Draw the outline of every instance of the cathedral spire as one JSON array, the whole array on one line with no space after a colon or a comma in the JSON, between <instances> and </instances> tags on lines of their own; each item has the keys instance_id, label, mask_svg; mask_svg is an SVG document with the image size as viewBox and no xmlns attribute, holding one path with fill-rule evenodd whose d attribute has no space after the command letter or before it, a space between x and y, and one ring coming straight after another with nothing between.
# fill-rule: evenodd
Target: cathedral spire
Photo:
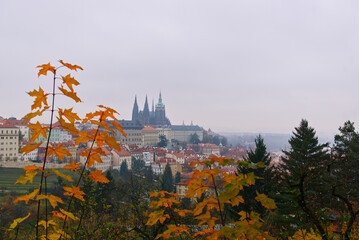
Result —
<instances>
[{"instance_id":1,"label":"cathedral spire","mask_svg":"<svg viewBox=\"0 0 359 240\"><path fill-rule=\"evenodd\" d=\"M137 101L137 97L135 94L135 100L132 113L132 121L134 121L138 120L138 108Z\"/></svg>"},{"instance_id":2,"label":"cathedral spire","mask_svg":"<svg viewBox=\"0 0 359 240\"><path fill-rule=\"evenodd\" d=\"M149 124L150 116L149 112L148 99L146 94L146 96L145 103L143 112L143 116L144 124Z\"/></svg>"},{"instance_id":3,"label":"cathedral spire","mask_svg":"<svg viewBox=\"0 0 359 240\"><path fill-rule=\"evenodd\" d=\"M158 104L156 106L156 107L163 108L164 108L164 103L163 105L161 92L160 90Z\"/></svg>"}]
</instances>

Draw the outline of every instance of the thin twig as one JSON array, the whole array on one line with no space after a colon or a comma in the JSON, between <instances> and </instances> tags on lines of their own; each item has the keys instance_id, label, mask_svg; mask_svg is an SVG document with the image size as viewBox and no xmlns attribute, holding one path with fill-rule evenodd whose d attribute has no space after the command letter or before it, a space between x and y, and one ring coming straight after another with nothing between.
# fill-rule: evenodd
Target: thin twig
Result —
<instances>
[{"instance_id":1,"label":"thin twig","mask_svg":"<svg viewBox=\"0 0 359 240\"><path fill-rule=\"evenodd\" d=\"M50 139L52 131L53 121L54 110L55 100L55 95L56 75L56 70L55 68L54 73L53 83L52 102L51 117L50 122L49 133L45 150L45 155L43 163L41 179L39 187L39 196L42 192L42 186L44 177L44 173L47 159L47 155ZM39 238L39 222L40 214L41 200L38 200L37 214L36 231L36 240L40 239ZM47 217L47 213L46 211L46 215Z\"/></svg>"}]
</instances>

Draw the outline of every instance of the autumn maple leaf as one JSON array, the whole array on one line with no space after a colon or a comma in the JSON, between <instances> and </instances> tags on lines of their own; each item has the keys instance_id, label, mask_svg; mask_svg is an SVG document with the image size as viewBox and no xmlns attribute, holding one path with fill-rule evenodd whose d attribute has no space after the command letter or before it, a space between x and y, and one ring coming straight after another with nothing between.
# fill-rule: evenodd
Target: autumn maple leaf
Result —
<instances>
[{"instance_id":1,"label":"autumn maple leaf","mask_svg":"<svg viewBox=\"0 0 359 240\"><path fill-rule=\"evenodd\" d=\"M42 170L42 167L37 167L34 163L33 165L29 165L23 168L26 172L27 173L32 172L38 170Z\"/></svg>"},{"instance_id":2,"label":"autumn maple leaf","mask_svg":"<svg viewBox=\"0 0 359 240\"><path fill-rule=\"evenodd\" d=\"M61 76L62 79L64 84L66 84L71 91L73 91L73 89L72 85L78 86L79 84L79 82L69 74L67 75L64 77L65 76Z\"/></svg>"},{"instance_id":3,"label":"autumn maple leaf","mask_svg":"<svg viewBox=\"0 0 359 240\"><path fill-rule=\"evenodd\" d=\"M85 194L84 192L80 190L80 187L73 186L71 187L63 187L63 188L66 192L65 191L64 195L73 196L76 198L77 198L82 201L86 201L85 200L82 195L86 195Z\"/></svg>"},{"instance_id":4,"label":"autumn maple leaf","mask_svg":"<svg viewBox=\"0 0 359 240\"><path fill-rule=\"evenodd\" d=\"M37 66L37 68L41 68L40 69L38 73L38 78L40 75L44 75L47 76L47 72L50 71L54 74L55 74L55 67L51 66L49 62L48 64L45 64Z\"/></svg>"},{"instance_id":5,"label":"autumn maple leaf","mask_svg":"<svg viewBox=\"0 0 359 240\"><path fill-rule=\"evenodd\" d=\"M72 91L68 91L61 86L62 87L58 87L59 90L66 96L71 98L76 102L81 102L81 99L77 96L76 92Z\"/></svg>"},{"instance_id":6,"label":"autumn maple leaf","mask_svg":"<svg viewBox=\"0 0 359 240\"><path fill-rule=\"evenodd\" d=\"M64 109L64 110L60 108L58 108L58 112L60 116L61 119L63 115L65 117L72 123L73 123L77 120L80 120L79 115L78 117L77 113L73 112L73 108L68 109Z\"/></svg>"},{"instance_id":7,"label":"autumn maple leaf","mask_svg":"<svg viewBox=\"0 0 359 240\"><path fill-rule=\"evenodd\" d=\"M33 129L32 133L31 134L30 142L32 142L36 140L39 136L40 134L45 138L47 138L47 135L46 130L49 128L47 127L43 127L37 120L37 123L35 124L30 124L29 123L28 128Z\"/></svg>"},{"instance_id":8,"label":"autumn maple leaf","mask_svg":"<svg viewBox=\"0 0 359 240\"><path fill-rule=\"evenodd\" d=\"M13 201L15 203L21 201L25 201L26 204L28 204L29 200L33 200L38 193L39 193L39 189L35 189L32 193L22 196L19 197Z\"/></svg>"},{"instance_id":9,"label":"autumn maple leaf","mask_svg":"<svg viewBox=\"0 0 359 240\"><path fill-rule=\"evenodd\" d=\"M39 86L39 90L34 90L30 92L26 92L31 96L36 98L35 99L33 105L31 106L31 110L38 108L41 108L43 103L46 106L48 106L47 101L47 96L50 94L45 94L44 90L40 87Z\"/></svg>"},{"instance_id":10,"label":"autumn maple leaf","mask_svg":"<svg viewBox=\"0 0 359 240\"><path fill-rule=\"evenodd\" d=\"M83 68L77 65L73 65L68 63L63 62L63 60L59 60L60 63L71 70L73 70L77 71L77 69L83 70Z\"/></svg>"},{"instance_id":11,"label":"autumn maple leaf","mask_svg":"<svg viewBox=\"0 0 359 240\"><path fill-rule=\"evenodd\" d=\"M107 176L102 175L102 170L94 170L96 171L91 171L89 177L95 181L93 182L107 183L110 181L105 177Z\"/></svg>"},{"instance_id":12,"label":"autumn maple leaf","mask_svg":"<svg viewBox=\"0 0 359 240\"><path fill-rule=\"evenodd\" d=\"M55 169L52 169L52 170L56 175L65 179L70 182L74 181L73 180L71 176L70 175L66 175L59 171Z\"/></svg>"},{"instance_id":13,"label":"autumn maple leaf","mask_svg":"<svg viewBox=\"0 0 359 240\"><path fill-rule=\"evenodd\" d=\"M75 171L76 171L81 168L78 167L82 164L80 163L70 162L70 163L64 166L64 169Z\"/></svg>"},{"instance_id":14,"label":"autumn maple leaf","mask_svg":"<svg viewBox=\"0 0 359 240\"><path fill-rule=\"evenodd\" d=\"M25 155L33 151L39 147L42 143L42 141L36 144L30 144L26 145L20 149L20 154L21 152L24 156Z\"/></svg>"},{"instance_id":15,"label":"autumn maple leaf","mask_svg":"<svg viewBox=\"0 0 359 240\"><path fill-rule=\"evenodd\" d=\"M64 156L68 156L70 157L72 156L70 152L66 149L62 147L64 146L62 145L63 144L59 145L54 148L50 146L48 147L47 156L49 156L53 154L54 154L61 160L65 159L64 158Z\"/></svg>"},{"instance_id":16,"label":"autumn maple leaf","mask_svg":"<svg viewBox=\"0 0 359 240\"><path fill-rule=\"evenodd\" d=\"M62 203L63 205L63 203L62 199L56 196L52 195L38 195L36 199L36 200L47 199L50 203L53 208L56 208L57 204L58 203Z\"/></svg>"},{"instance_id":17,"label":"autumn maple leaf","mask_svg":"<svg viewBox=\"0 0 359 240\"><path fill-rule=\"evenodd\" d=\"M50 108L50 106L45 106L42 110L38 110L34 112L31 112L25 115L23 118L25 122L29 122L32 119L37 116L42 116L42 115L46 110Z\"/></svg>"},{"instance_id":18,"label":"autumn maple leaf","mask_svg":"<svg viewBox=\"0 0 359 240\"><path fill-rule=\"evenodd\" d=\"M125 132L123 130L121 124L115 121L112 121L112 125L120 132L121 132L124 137L126 138L127 137Z\"/></svg>"},{"instance_id":19,"label":"autumn maple leaf","mask_svg":"<svg viewBox=\"0 0 359 240\"><path fill-rule=\"evenodd\" d=\"M69 132L73 135L77 135L78 131L75 126L74 123L68 123L60 116L58 117L57 118L57 119L60 124L65 130Z\"/></svg>"}]
</instances>

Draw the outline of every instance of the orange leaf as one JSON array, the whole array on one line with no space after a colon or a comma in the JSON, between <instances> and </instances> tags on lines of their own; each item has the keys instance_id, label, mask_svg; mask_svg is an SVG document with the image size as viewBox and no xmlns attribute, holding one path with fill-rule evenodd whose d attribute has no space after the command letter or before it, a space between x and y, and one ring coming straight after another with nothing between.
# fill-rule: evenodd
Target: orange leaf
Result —
<instances>
[{"instance_id":1,"label":"orange leaf","mask_svg":"<svg viewBox=\"0 0 359 240\"><path fill-rule=\"evenodd\" d=\"M58 211L53 211L51 212L55 218L56 217L57 217L61 219L65 220L65 215Z\"/></svg>"},{"instance_id":2,"label":"orange leaf","mask_svg":"<svg viewBox=\"0 0 359 240\"><path fill-rule=\"evenodd\" d=\"M45 94L42 88L40 87L39 86L39 90L34 90L27 93L31 96L36 98L35 99L33 105L31 106L31 110L38 108L41 108L43 103L46 106L48 106L47 101L47 96L50 94Z\"/></svg>"},{"instance_id":3,"label":"orange leaf","mask_svg":"<svg viewBox=\"0 0 359 240\"><path fill-rule=\"evenodd\" d=\"M28 204L29 200L33 200L38 193L39 191L39 189L35 189L33 192L27 195L21 196L14 200L13 202L16 203L20 201L25 201L26 204Z\"/></svg>"},{"instance_id":4,"label":"orange leaf","mask_svg":"<svg viewBox=\"0 0 359 240\"><path fill-rule=\"evenodd\" d=\"M54 74L55 74L55 67L51 66L49 62L48 64L45 64L37 66L37 68L41 68L40 69L38 73L38 78L40 75L44 75L47 76L47 72L50 71Z\"/></svg>"},{"instance_id":5,"label":"orange leaf","mask_svg":"<svg viewBox=\"0 0 359 240\"><path fill-rule=\"evenodd\" d=\"M115 119L117 118L113 115L116 114L120 114L115 110L113 109L102 105L98 105L98 107L105 109L105 111L103 111L103 116L102 120L108 119L106 118L109 117L113 119Z\"/></svg>"},{"instance_id":6,"label":"orange leaf","mask_svg":"<svg viewBox=\"0 0 359 240\"><path fill-rule=\"evenodd\" d=\"M63 187L63 188L66 192L65 191L64 195L72 196L72 195L76 198L77 198L82 201L86 201L85 200L82 195L85 195L85 193L79 189L81 188L79 187L71 186L73 187Z\"/></svg>"},{"instance_id":7,"label":"orange leaf","mask_svg":"<svg viewBox=\"0 0 359 240\"><path fill-rule=\"evenodd\" d=\"M54 148L50 146L48 147L47 156L49 156L53 154L54 154L61 160L65 159L64 158L64 156L68 156L70 157L72 156L70 152L66 149L62 147L64 146L62 145L63 144L59 145Z\"/></svg>"},{"instance_id":8,"label":"orange leaf","mask_svg":"<svg viewBox=\"0 0 359 240\"><path fill-rule=\"evenodd\" d=\"M77 65L73 65L68 63L63 62L63 60L59 60L60 63L71 70L73 70L77 71L77 69L83 70L83 68Z\"/></svg>"},{"instance_id":9,"label":"orange leaf","mask_svg":"<svg viewBox=\"0 0 359 240\"><path fill-rule=\"evenodd\" d=\"M101 120L101 121L94 120L90 120L91 123L94 124L95 124L104 128L108 130L109 131L113 132L114 134L114 132L105 121Z\"/></svg>"},{"instance_id":10,"label":"orange leaf","mask_svg":"<svg viewBox=\"0 0 359 240\"><path fill-rule=\"evenodd\" d=\"M31 134L30 142L32 142L36 140L39 136L41 134L46 140L47 136L46 129L47 131L48 127L43 127L37 120L37 123L35 124L30 124L29 123L28 128L33 129L32 133Z\"/></svg>"},{"instance_id":11,"label":"orange leaf","mask_svg":"<svg viewBox=\"0 0 359 240\"><path fill-rule=\"evenodd\" d=\"M42 140L40 143L34 144L30 144L26 145L20 149L20 154L21 152L24 156L25 155L33 151L39 147L42 143Z\"/></svg>"},{"instance_id":12,"label":"orange leaf","mask_svg":"<svg viewBox=\"0 0 359 240\"><path fill-rule=\"evenodd\" d=\"M25 122L28 122L33 118L37 116L42 116L43 112L47 110L49 107L50 106L46 106L42 109L44 110L38 110L35 112L31 112L24 116L23 118Z\"/></svg>"},{"instance_id":13,"label":"orange leaf","mask_svg":"<svg viewBox=\"0 0 359 240\"><path fill-rule=\"evenodd\" d=\"M80 163L70 162L70 163L64 166L64 169L75 171L76 171L81 168L78 167L82 164Z\"/></svg>"},{"instance_id":14,"label":"orange leaf","mask_svg":"<svg viewBox=\"0 0 359 240\"><path fill-rule=\"evenodd\" d=\"M72 84L73 85L78 86L79 84L79 82L72 77L71 76L70 74L67 75L64 77L65 76L61 76L63 81L63 83L67 85L72 92L73 90Z\"/></svg>"},{"instance_id":15,"label":"orange leaf","mask_svg":"<svg viewBox=\"0 0 359 240\"><path fill-rule=\"evenodd\" d=\"M94 182L108 183L110 181L105 177L107 176L102 175L102 170L94 170L96 171L91 171L89 177L94 180Z\"/></svg>"},{"instance_id":16,"label":"orange leaf","mask_svg":"<svg viewBox=\"0 0 359 240\"><path fill-rule=\"evenodd\" d=\"M77 135L78 131L74 125L74 123L67 123L63 118L59 117L57 117L57 119L62 127L67 131L71 133L73 135Z\"/></svg>"},{"instance_id":17,"label":"orange leaf","mask_svg":"<svg viewBox=\"0 0 359 240\"><path fill-rule=\"evenodd\" d=\"M127 137L125 132L123 130L121 124L115 121L112 121L112 125L120 132L121 132L124 137Z\"/></svg>"},{"instance_id":18,"label":"orange leaf","mask_svg":"<svg viewBox=\"0 0 359 240\"><path fill-rule=\"evenodd\" d=\"M89 135L89 131L87 130L85 131L80 131L78 132L78 136L75 140L75 145L79 145L81 143L85 143L90 140L91 140L91 137Z\"/></svg>"},{"instance_id":19,"label":"orange leaf","mask_svg":"<svg viewBox=\"0 0 359 240\"><path fill-rule=\"evenodd\" d=\"M23 168L26 172L27 173L32 172L38 170L42 170L42 167L38 167L34 164L35 165L30 165Z\"/></svg>"},{"instance_id":20,"label":"orange leaf","mask_svg":"<svg viewBox=\"0 0 359 240\"><path fill-rule=\"evenodd\" d=\"M58 87L59 90L66 96L71 98L76 102L81 102L81 99L77 96L76 92L72 91L68 91L62 87Z\"/></svg>"},{"instance_id":21,"label":"orange leaf","mask_svg":"<svg viewBox=\"0 0 359 240\"><path fill-rule=\"evenodd\" d=\"M117 143L115 138L111 136L107 135L106 136L105 141L109 147L113 148L119 151L121 151L121 147L120 143Z\"/></svg>"},{"instance_id":22,"label":"orange leaf","mask_svg":"<svg viewBox=\"0 0 359 240\"><path fill-rule=\"evenodd\" d=\"M58 110L60 118L62 118L62 116L64 116L72 123L73 123L77 120L80 120L79 116L71 110L74 108L66 109L62 110L61 108L58 108Z\"/></svg>"},{"instance_id":23,"label":"orange leaf","mask_svg":"<svg viewBox=\"0 0 359 240\"><path fill-rule=\"evenodd\" d=\"M88 159L87 163L87 167L92 167L90 166L94 165L94 163L95 161L99 163L102 163L102 160L100 156L96 153L91 153L91 154Z\"/></svg>"}]
</instances>

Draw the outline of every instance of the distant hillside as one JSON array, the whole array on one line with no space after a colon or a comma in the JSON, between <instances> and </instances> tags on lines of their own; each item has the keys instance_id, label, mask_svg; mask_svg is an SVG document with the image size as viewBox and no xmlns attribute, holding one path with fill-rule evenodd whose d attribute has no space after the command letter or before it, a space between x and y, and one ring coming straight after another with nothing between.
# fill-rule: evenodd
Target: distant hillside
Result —
<instances>
[{"instance_id":1,"label":"distant hillside","mask_svg":"<svg viewBox=\"0 0 359 240\"><path fill-rule=\"evenodd\" d=\"M282 134L268 133L265 133L261 134L263 138L268 150L272 152L276 151L280 151L289 148L288 140L290 139L291 135L292 134ZM228 133L219 133L224 136L228 139L228 144L232 144L233 146L240 145L245 147L248 149L254 148L255 144L254 140L257 135L258 137L258 133L230 133L226 132ZM326 142L331 142L333 141L331 137L319 137L319 141L323 143Z\"/></svg>"}]
</instances>

